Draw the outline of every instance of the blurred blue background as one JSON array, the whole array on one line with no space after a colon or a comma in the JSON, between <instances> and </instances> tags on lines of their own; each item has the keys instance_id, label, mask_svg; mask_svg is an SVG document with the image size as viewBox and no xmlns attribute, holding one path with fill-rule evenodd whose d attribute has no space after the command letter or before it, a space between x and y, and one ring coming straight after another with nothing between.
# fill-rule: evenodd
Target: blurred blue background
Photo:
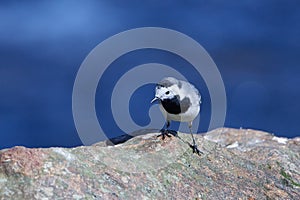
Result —
<instances>
[{"instance_id":1,"label":"blurred blue background","mask_svg":"<svg viewBox=\"0 0 300 200\"><path fill-rule=\"evenodd\" d=\"M1 1L0 8L0 149L17 145L32 147L64 146L70 147L82 144L75 129L72 113L72 90L76 74L82 62L90 51L102 41L115 34L133 28L150 26L163 27L179 31L198 41L212 57L221 72L227 92L228 107L225 126L230 127L266 130L278 136L294 137L299 136L300 102L300 1L256 0L239 2L217 1L140 1L63 1ZM132 66L139 64L155 61L171 65L175 58L163 56L157 51L151 51L140 56L141 52L136 52L115 62L122 64L132 61ZM204 125L200 132L207 128L209 117L209 107L205 106L202 118ZM145 86L138 91L142 92L152 87ZM112 131L111 138L122 133ZM202 95L207 96L205 89Z\"/></svg>"}]
</instances>

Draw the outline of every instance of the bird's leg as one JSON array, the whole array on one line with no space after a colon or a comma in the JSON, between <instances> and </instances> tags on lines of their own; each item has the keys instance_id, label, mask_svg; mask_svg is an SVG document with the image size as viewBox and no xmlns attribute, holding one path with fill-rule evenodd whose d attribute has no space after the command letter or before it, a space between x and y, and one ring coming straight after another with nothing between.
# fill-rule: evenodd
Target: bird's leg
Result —
<instances>
[{"instance_id":1,"label":"bird's leg","mask_svg":"<svg viewBox=\"0 0 300 200\"><path fill-rule=\"evenodd\" d=\"M203 153L203 152L200 151L197 146L192 132L192 122L188 122L190 123L188 124L189 128L192 138L193 141L193 145L190 144L190 146L193 150L193 153L197 153L199 155Z\"/></svg>"},{"instance_id":2,"label":"bird's leg","mask_svg":"<svg viewBox=\"0 0 300 200\"><path fill-rule=\"evenodd\" d=\"M170 125L170 121L168 120L167 120L165 125L166 127L166 129L162 129L161 132L161 134L156 137L158 137L162 136L163 141L165 138L165 136L171 137L170 133L169 135L169 130L168 129Z\"/></svg>"},{"instance_id":3,"label":"bird's leg","mask_svg":"<svg viewBox=\"0 0 300 200\"><path fill-rule=\"evenodd\" d=\"M163 130L162 135L162 136L164 140L165 136L171 137L170 133L169 135L169 130L168 129L170 125L170 121L168 119L166 122L166 129Z\"/></svg>"}]
</instances>

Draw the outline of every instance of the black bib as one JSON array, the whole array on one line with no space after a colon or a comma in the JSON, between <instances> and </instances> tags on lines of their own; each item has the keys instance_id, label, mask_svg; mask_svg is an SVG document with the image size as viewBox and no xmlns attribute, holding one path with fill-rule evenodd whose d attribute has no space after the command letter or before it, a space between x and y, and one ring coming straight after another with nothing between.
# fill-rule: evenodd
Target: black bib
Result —
<instances>
[{"instance_id":1,"label":"black bib","mask_svg":"<svg viewBox=\"0 0 300 200\"><path fill-rule=\"evenodd\" d=\"M180 102L179 97L178 95L171 99L167 99L161 100L162 105L167 112L171 114L178 114L186 112L191 104L190 99L186 97L182 100Z\"/></svg>"}]
</instances>

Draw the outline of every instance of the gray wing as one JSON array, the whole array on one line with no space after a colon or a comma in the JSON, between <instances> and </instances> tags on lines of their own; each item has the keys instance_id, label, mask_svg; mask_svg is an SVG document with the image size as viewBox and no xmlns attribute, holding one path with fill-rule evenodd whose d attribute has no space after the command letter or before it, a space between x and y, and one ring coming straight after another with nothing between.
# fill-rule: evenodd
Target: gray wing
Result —
<instances>
[{"instance_id":1,"label":"gray wing","mask_svg":"<svg viewBox=\"0 0 300 200\"><path fill-rule=\"evenodd\" d=\"M198 106L201 102L201 95L197 88L192 84L188 82L184 81L179 81L182 83L182 87L184 90L186 94L186 95L190 97L193 105L198 104Z\"/></svg>"}]
</instances>

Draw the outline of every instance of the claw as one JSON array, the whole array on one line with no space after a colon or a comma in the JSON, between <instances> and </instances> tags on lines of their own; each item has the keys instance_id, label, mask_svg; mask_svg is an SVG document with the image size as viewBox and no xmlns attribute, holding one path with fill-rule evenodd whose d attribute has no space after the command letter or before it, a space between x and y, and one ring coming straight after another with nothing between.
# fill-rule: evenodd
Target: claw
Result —
<instances>
[{"instance_id":1,"label":"claw","mask_svg":"<svg viewBox=\"0 0 300 200\"><path fill-rule=\"evenodd\" d=\"M203 154L203 152L201 152L198 148L196 144L192 145L190 143L190 147L193 149L193 153L195 153L199 155L200 157L200 154Z\"/></svg>"},{"instance_id":2,"label":"claw","mask_svg":"<svg viewBox=\"0 0 300 200\"><path fill-rule=\"evenodd\" d=\"M162 140L166 139L165 138L165 136L169 137L173 136L172 135L171 131L170 134L168 130L161 130L161 134L156 137L162 137Z\"/></svg>"}]
</instances>

